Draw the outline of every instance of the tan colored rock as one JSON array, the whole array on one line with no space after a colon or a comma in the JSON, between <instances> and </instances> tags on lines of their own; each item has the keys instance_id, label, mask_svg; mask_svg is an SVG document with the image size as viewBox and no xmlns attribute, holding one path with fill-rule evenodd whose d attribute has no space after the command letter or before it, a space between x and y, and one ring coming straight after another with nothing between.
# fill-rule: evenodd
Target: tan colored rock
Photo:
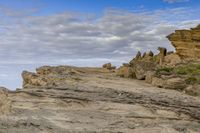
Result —
<instances>
[{"instance_id":1,"label":"tan colored rock","mask_svg":"<svg viewBox=\"0 0 200 133\"><path fill-rule=\"evenodd\" d=\"M126 78L134 78L135 76L135 72L134 74L133 68L127 66L124 66L120 67L117 71L117 76L118 76Z\"/></svg>"},{"instance_id":2,"label":"tan colored rock","mask_svg":"<svg viewBox=\"0 0 200 133\"><path fill-rule=\"evenodd\" d=\"M163 65L164 59L164 58L167 54L167 49L162 47L158 47L159 52L160 50L159 56L159 60L160 58L159 63L161 65Z\"/></svg>"},{"instance_id":3,"label":"tan colored rock","mask_svg":"<svg viewBox=\"0 0 200 133\"><path fill-rule=\"evenodd\" d=\"M142 59L141 53L142 52L138 51L135 57L129 62L130 66L133 66L136 60L137 61Z\"/></svg>"},{"instance_id":4,"label":"tan colored rock","mask_svg":"<svg viewBox=\"0 0 200 133\"><path fill-rule=\"evenodd\" d=\"M176 51L177 54L183 59L188 59L192 60L199 59L200 57L200 29L198 25L196 28L193 28L189 30L176 30L175 33L173 33L166 37L171 41L171 42L174 47L175 47Z\"/></svg>"},{"instance_id":5,"label":"tan colored rock","mask_svg":"<svg viewBox=\"0 0 200 133\"><path fill-rule=\"evenodd\" d=\"M146 73L149 71L151 71L155 69L156 67L155 63L150 61L137 61L136 63L135 61L134 67L134 71L137 79L142 80L144 80L146 76Z\"/></svg>"},{"instance_id":6,"label":"tan colored rock","mask_svg":"<svg viewBox=\"0 0 200 133\"><path fill-rule=\"evenodd\" d=\"M181 90L185 89L187 86L184 79L177 77L179 78L171 78L166 80L164 84L164 88L168 89Z\"/></svg>"},{"instance_id":7,"label":"tan colored rock","mask_svg":"<svg viewBox=\"0 0 200 133\"><path fill-rule=\"evenodd\" d=\"M11 108L11 102L8 98L8 90L6 88L2 87L0 87L0 115L3 115L9 113Z\"/></svg>"},{"instance_id":8,"label":"tan colored rock","mask_svg":"<svg viewBox=\"0 0 200 133\"><path fill-rule=\"evenodd\" d=\"M191 85L186 88L185 87L185 91L184 89L185 93L193 96L200 96L200 85Z\"/></svg>"},{"instance_id":9,"label":"tan colored rock","mask_svg":"<svg viewBox=\"0 0 200 133\"><path fill-rule=\"evenodd\" d=\"M152 82L153 77L155 77L155 71L150 71L146 72L145 82L151 84Z\"/></svg>"},{"instance_id":10,"label":"tan colored rock","mask_svg":"<svg viewBox=\"0 0 200 133\"><path fill-rule=\"evenodd\" d=\"M47 81L44 77L43 79L42 76L40 76L35 73L30 72L26 71L23 71L22 73L23 83L23 87L26 88L32 86L46 86L48 81L48 79Z\"/></svg>"},{"instance_id":11,"label":"tan colored rock","mask_svg":"<svg viewBox=\"0 0 200 133\"><path fill-rule=\"evenodd\" d=\"M169 66L176 66L176 65L181 63L182 61L180 57L181 56L176 55L178 54L173 53L172 54L168 54L168 55L164 57L164 63Z\"/></svg>"},{"instance_id":12,"label":"tan colored rock","mask_svg":"<svg viewBox=\"0 0 200 133\"><path fill-rule=\"evenodd\" d=\"M164 80L161 78L157 77L153 77L152 80L152 85L157 87L162 88L164 86L165 80Z\"/></svg>"},{"instance_id":13,"label":"tan colored rock","mask_svg":"<svg viewBox=\"0 0 200 133\"><path fill-rule=\"evenodd\" d=\"M116 66L112 66L112 64L111 63L107 63L102 66L102 67L107 69L110 70L116 69Z\"/></svg>"}]
</instances>

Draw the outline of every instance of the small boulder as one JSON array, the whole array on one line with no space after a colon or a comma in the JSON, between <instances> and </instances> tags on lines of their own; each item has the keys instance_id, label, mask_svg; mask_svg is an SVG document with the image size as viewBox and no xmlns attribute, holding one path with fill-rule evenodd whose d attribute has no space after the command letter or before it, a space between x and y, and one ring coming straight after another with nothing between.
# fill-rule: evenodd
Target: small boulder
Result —
<instances>
[{"instance_id":1,"label":"small boulder","mask_svg":"<svg viewBox=\"0 0 200 133\"><path fill-rule=\"evenodd\" d=\"M112 64L111 63L107 63L102 66L102 67L107 69L110 70L116 69L116 66L112 66Z\"/></svg>"},{"instance_id":2,"label":"small boulder","mask_svg":"<svg viewBox=\"0 0 200 133\"><path fill-rule=\"evenodd\" d=\"M164 88L168 89L181 90L185 89L187 86L184 79L178 77L176 78L171 78L166 80L164 86Z\"/></svg>"},{"instance_id":3,"label":"small boulder","mask_svg":"<svg viewBox=\"0 0 200 133\"><path fill-rule=\"evenodd\" d=\"M153 62L147 61L137 61L139 62L135 62L134 67L134 71L137 79L142 80L144 80L146 76L146 73L149 71L153 71L154 70L156 66Z\"/></svg>"},{"instance_id":4,"label":"small boulder","mask_svg":"<svg viewBox=\"0 0 200 133\"><path fill-rule=\"evenodd\" d=\"M187 88L185 88L184 92L187 94L194 96L200 96L200 85L192 85L188 86Z\"/></svg>"},{"instance_id":5,"label":"small boulder","mask_svg":"<svg viewBox=\"0 0 200 133\"><path fill-rule=\"evenodd\" d=\"M163 88L165 80L161 79L163 78L153 77L152 80L152 85L160 88Z\"/></svg>"},{"instance_id":6,"label":"small boulder","mask_svg":"<svg viewBox=\"0 0 200 133\"><path fill-rule=\"evenodd\" d=\"M145 82L151 84L152 82L153 77L155 77L155 71L149 71L145 73L147 74L146 75Z\"/></svg>"},{"instance_id":7,"label":"small boulder","mask_svg":"<svg viewBox=\"0 0 200 133\"><path fill-rule=\"evenodd\" d=\"M6 114L10 112L11 102L8 98L8 89L4 88L5 87L0 87L0 115L2 115Z\"/></svg>"},{"instance_id":8,"label":"small boulder","mask_svg":"<svg viewBox=\"0 0 200 133\"><path fill-rule=\"evenodd\" d=\"M117 71L117 76L123 77L126 78L134 78L135 76L135 72L134 74L133 68L125 66L120 67Z\"/></svg>"}]
</instances>

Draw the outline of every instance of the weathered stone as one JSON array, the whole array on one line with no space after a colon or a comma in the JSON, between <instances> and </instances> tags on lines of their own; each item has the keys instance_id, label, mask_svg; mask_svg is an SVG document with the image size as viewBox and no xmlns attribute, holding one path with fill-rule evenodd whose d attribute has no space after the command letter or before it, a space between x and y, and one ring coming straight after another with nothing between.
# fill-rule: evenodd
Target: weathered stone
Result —
<instances>
[{"instance_id":1,"label":"weathered stone","mask_svg":"<svg viewBox=\"0 0 200 133\"><path fill-rule=\"evenodd\" d=\"M151 71L155 69L156 67L156 66L153 62L147 61L137 61L136 63L135 61L134 68L135 74L137 79L142 80L144 80L146 76L147 71Z\"/></svg>"},{"instance_id":2,"label":"weathered stone","mask_svg":"<svg viewBox=\"0 0 200 133\"><path fill-rule=\"evenodd\" d=\"M8 98L8 90L6 88L2 87L0 87L0 115L4 115L10 112L11 106L11 102Z\"/></svg>"},{"instance_id":3,"label":"weathered stone","mask_svg":"<svg viewBox=\"0 0 200 133\"><path fill-rule=\"evenodd\" d=\"M157 77L153 77L152 80L152 85L157 87L162 88L164 86L165 80L164 80L161 78Z\"/></svg>"},{"instance_id":4,"label":"weathered stone","mask_svg":"<svg viewBox=\"0 0 200 133\"><path fill-rule=\"evenodd\" d=\"M200 85L192 85L188 86L188 87L184 89L185 93L193 96L200 96Z\"/></svg>"},{"instance_id":5,"label":"weathered stone","mask_svg":"<svg viewBox=\"0 0 200 133\"><path fill-rule=\"evenodd\" d=\"M152 82L153 77L155 77L155 71L147 71L146 73L145 82L151 84Z\"/></svg>"},{"instance_id":6,"label":"weathered stone","mask_svg":"<svg viewBox=\"0 0 200 133\"><path fill-rule=\"evenodd\" d=\"M168 54L168 55L164 57L164 64L168 66L176 66L178 64L182 63L182 61L180 57L181 56L176 55L178 54L172 53L174 54Z\"/></svg>"},{"instance_id":7,"label":"weathered stone","mask_svg":"<svg viewBox=\"0 0 200 133\"><path fill-rule=\"evenodd\" d=\"M187 59L192 60L199 59L200 57L200 29L198 25L196 28L192 28L191 30L176 30L175 33L173 33L166 37L171 41L171 42L174 47L175 47L176 51L177 54L183 59Z\"/></svg>"},{"instance_id":8,"label":"weathered stone","mask_svg":"<svg viewBox=\"0 0 200 133\"><path fill-rule=\"evenodd\" d=\"M136 55L135 60L137 60L141 59L141 52L139 50Z\"/></svg>"},{"instance_id":9,"label":"weathered stone","mask_svg":"<svg viewBox=\"0 0 200 133\"><path fill-rule=\"evenodd\" d=\"M155 54L151 51L150 51L146 54L149 56L153 57L154 55Z\"/></svg>"},{"instance_id":10,"label":"weathered stone","mask_svg":"<svg viewBox=\"0 0 200 133\"><path fill-rule=\"evenodd\" d=\"M159 57L160 59L159 64L162 65L163 65L164 59L164 58L167 54L167 49L162 47L158 47L159 52L160 50Z\"/></svg>"},{"instance_id":11,"label":"weathered stone","mask_svg":"<svg viewBox=\"0 0 200 133\"><path fill-rule=\"evenodd\" d=\"M187 86L184 79L180 78L169 78L171 79L167 79L164 84L164 88L168 89L181 90L185 89Z\"/></svg>"},{"instance_id":12,"label":"weathered stone","mask_svg":"<svg viewBox=\"0 0 200 133\"><path fill-rule=\"evenodd\" d=\"M135 74L132 67L124 66L120 67L117 71L117 76L118 76L126 78L134 78L135 76Z\"/></svg>"},{"instance_id":13,"label":"weathered stone","mask_svg":"<svg viewBox=\"0 0 200 133\"><path fill-rule=\"evenodd\" d=\"M146 58L145 57L147 53L145 51L142 56L142 58Z\"/></svg>"},{"instance_id":14,"label":"weathered stone","mask_svg":"<svg viewBox=\"0 0 200 133\"><path fill-rule=\"evenodd\" d=\"M111 63L107 63L102 66L102 67L107 69L110 70L116 69L116 66L112 66L112 64Z\"/></svg>"},{"instance_id":15,"label":"weathered stone","mask_svg":"<svg viewBox=\"0 0 200 133\"><path fill-rule=\"evenodd\" d=\"M142 59L141 54L141 53L142 52L138 51L135 57L129 62L130 66L133 66L135 61L141 60Z\"/></svg>"}]
</instances>

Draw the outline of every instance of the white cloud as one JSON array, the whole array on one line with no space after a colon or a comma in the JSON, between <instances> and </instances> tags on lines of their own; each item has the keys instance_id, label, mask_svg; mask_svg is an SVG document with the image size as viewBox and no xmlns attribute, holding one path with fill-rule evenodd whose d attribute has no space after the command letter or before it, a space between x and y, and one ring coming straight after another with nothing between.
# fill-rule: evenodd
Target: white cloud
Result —
<instances>
[{"instance_id":1,"label":"white cloud","mask_svg":"<svg viewBox=\"0 0 200 133\"><path fill-rule=\"evenodd\" d=\"M191 0L163 0L164 2L171 3L184 2L189 2Z\"/></svg>"},{"instance_id":2,"label":"white cloud","mask_svg":"<svg viewBox=\"0 0 200 133\"><path fill-rule=\"evenodd\" d=\"M160 46L166 47L171 50L173 49L166 38L166 36L178 28L188 28L197 25L200 19L195 17L194 12L198 12L197 9L175 8L177 9L170 9L147 12L136 13L132 12L117 10L107 10L101 17L95 18L93 14L89 14L67 12L50 15L37 16L25 15L16 15L11 12L7 16L5 12L3 17L0 16L1 21L0 24L0 63L29 64L41 64L43 63L48 64L72 64L84 66L99 64L103 62L112 61L119 65L122 62L126 62L135 55L138 49L145 51L150 49L156 51L157 47ZM187 11L187 16L184 15Z\"/></svg>"}]
</instances>

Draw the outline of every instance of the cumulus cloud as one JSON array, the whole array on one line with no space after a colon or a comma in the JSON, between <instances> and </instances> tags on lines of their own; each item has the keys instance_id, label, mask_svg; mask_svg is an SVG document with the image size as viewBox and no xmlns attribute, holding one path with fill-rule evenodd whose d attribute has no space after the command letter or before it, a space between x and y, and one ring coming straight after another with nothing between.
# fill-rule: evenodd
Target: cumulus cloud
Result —
<instances>
[{"instance_id":1,"label":"cumulus cloud","mask_svg":"<svg viewBox=\"0 0 200 133\"><path fill-rule=\"evenodd\" d=\"M191 0L163 0L163 1L168 3L172 3L185 2L189 2Z\"/></svg>"},{"instance_id":2,"label":"cumulus cloud","mask_svg":"<svg viewBox=\"0 0 200 133\"><path fill-rule=\"evenodd\" d=\"M171 50L174 50L166 38L166 36L178 28L187 28L195 26L199 22L199 18L194 18L193 13L194 9L178 8L174 9L159 10L151 12L144 12L138 13L113 9L106 10L101 17L95 17L95 14L89 14L69 12L60 13L49 15L44 15L40 16L36 15L20 15L16 12L12 13L9 9L9 15L3 12L0 16L1 20L0 25L0 63L3 64L72 64L82 66L87 66L91 65L96 66L108 61L117 64L124 62L126 62L132 58L138 50L144 51L149 50L154 50L155 53L158 46L166 47ZM188 16L185 16L185 12L187 12Z\"/></svg>"}]
</instances>

